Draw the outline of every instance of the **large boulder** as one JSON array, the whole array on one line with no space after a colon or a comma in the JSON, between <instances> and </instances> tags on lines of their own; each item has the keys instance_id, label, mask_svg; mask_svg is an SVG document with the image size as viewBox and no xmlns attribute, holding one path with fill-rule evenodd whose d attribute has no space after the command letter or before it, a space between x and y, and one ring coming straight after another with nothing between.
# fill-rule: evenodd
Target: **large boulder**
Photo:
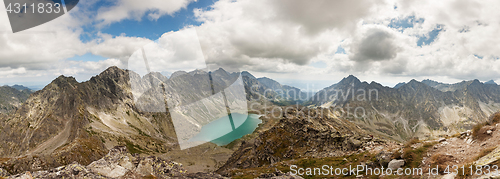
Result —
<instances>
[{"instance_id":1,"label":"large boulder","mask_svg":"<svg viewBox=\"0 0 500 179\"><path fill-rule=\"evenodd\" d=\"M400 159L402 160L398 160L394 159L390 161L387 167L387 168L391 168L393 171L398 169L404 166L405 163L404 160Z\"/></svg>"},{"instance_id":2,"label":"large boulder","mask_svg":"<svg viewBox=\"0 0 500 179\"><path fill-rule=\"evenodd\" d=\"M356 150L360 148L363 143L359 140L351 138L349 141L349 145L350 144L348 148L350 149L348 150Z\"/></svg>"},{"instance_id":3,"label":"large boulder","mask_svg":"<svg viewBox=\"0 0 500 179\"><path fill-rule=\"evenodd\" d=\"M128 153L127 148L123 146L112 148L106 156L96 161L91 163L88 167L92 172L103 174L104 176L114 178L123 176L129 171L134 168L132 162L135 158Z\"/></svg>"}]
</instances>

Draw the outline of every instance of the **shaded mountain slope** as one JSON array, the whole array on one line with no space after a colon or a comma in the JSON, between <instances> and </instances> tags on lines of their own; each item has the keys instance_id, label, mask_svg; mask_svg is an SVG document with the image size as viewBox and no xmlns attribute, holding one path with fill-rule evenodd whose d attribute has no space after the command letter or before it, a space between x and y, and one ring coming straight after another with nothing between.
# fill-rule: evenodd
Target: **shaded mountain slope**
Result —
<instances>
[{"instance_id":1,"label":"shaded mountain slope","mask_svg":"<svg viewBox=\"0 0 500 179\"><path fill-rule=\"evenodd\" d=\"M15 110L19 107L21 106L21 104L25 102L29 96L33 91L25 87L19 85L15 85L11 87L9 86L0 86L0 113L8 113Z\"/></svg>"},{"instance_id":2,"label":"shaded mountain slope","mask_svg":"<svg viewBox=\"0 0 500 179\"><path fill-rule=\"evenodd\" d=\"M167 121L168 113L145 113L136 109L130 91L129 72L115 67L110 67L105 71L85 82L79 84L73 77L60 76L44 88L36 92L14 113L1 119L2 126L0 140L0 156L11 158L15 165L4 164L13 173L28 170L35 170L68 164L75 161L85 165L102 157L110 147L119 144L128 146L131 151L148 151L165 152L171 149L175 142L175 134L172 125ZM41 163L40 168L26 168L32 160L28 158L38 158ZM25 165L19 164L25 161Z\"/></svg>"},{"instance_id":3,"label":"shaded mountain slope","mask_svg":"<svg viewBox=\"0 0 500 179\"><path fill-rule=\"evenodd\" d=\"M477 80L448 85L428 80L421 82L413 80L407 83L400 83L397 88L385 87L375 82L368 83L363 82L351 75L337 83L318 92L311 101L313 105L337 109L341 114L345 114L347 110L351 108L351 116L346 116L350 120L373 132L390 136L399 140L409 139L414 136L427 137L436 137L443 134L448 134L469 129L475 124L484 120L492 113L500 109L500 86L482 83ZM354 109L358 109L358 114L354 114Z\"/></svg>"},{"instance_id":4,"label":"shaded mountain slope","mask_svg":"<svg viewBox=\"0 0 500 179\"><path fill-rule=\"evenodd\" d=\"M276 100L292 101L292 102L296 101L300 103L309 100L310 96L309 97L307 93L301 91L300 89L290 86L286 85L282 85L276 81L267 77L257 78L258 81L269 89L275 92L277 96Z\"/></svg>"}]
</instances>

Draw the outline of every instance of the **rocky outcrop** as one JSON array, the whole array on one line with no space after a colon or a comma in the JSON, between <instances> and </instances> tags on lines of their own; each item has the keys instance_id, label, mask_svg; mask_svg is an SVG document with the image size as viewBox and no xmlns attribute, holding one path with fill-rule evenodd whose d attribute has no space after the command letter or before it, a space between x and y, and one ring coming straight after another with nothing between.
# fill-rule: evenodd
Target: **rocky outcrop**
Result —
<instances>
[{"instance_id":1,"label":"rocky outcrop","mask_svg":"<svg viewBox=\"0 0 500 179\"><path fill-rule=\"evenodd\" d=\"M311 109L300 107L289 107L283 109L283 116L279 123L272 128L262 133L255 139L245 142L234 152L225 165L220 168L217 172L225 175L229 175L230 171L236 168L240 169L253 168L286 160L308 157L317 157L340 156L359 149L363 148L366 143L372 139L361 129L351 122L337 118L332 118L329 110L325 109Z\"/></svg>"}]
</instances>

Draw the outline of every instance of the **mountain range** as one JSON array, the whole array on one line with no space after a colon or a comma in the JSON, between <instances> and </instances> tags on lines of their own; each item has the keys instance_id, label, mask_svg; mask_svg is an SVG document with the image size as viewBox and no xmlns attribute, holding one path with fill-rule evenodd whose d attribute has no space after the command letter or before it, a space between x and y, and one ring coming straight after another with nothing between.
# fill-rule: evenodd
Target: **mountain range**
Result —
<instances>
[{"instance_id":1,"label":"mountain range","mask_svg":"<svg viewBox=\"0 0 500 179\"><path fill-rule=\"evenodd\" d=\"M428 80L419 81L413 80L407 83L400 83L394 88L387 87L375 82L363 82L351 75L337 83L318 92L311 101L311 105L341 109L345 109L348 107L360 109L365 115L352 116L345 116L367 130L377 133L390 136L398 140L404 140L414 137L436 137L469 129L476 123L484 122L488 116L500 109L500 86L488 83L482 83L477 80L465 81L454 84L446 84Z\"/></svg>"},{"instance_id":2,"label":"mountain range","mask_svg":"<svg viewBox=\"0 0 500 179\"><path fill-rule=\"evenodd\" d=\"M72 77L60 76L42 89L35 92L7 87L0 87L0 99L12 99L10 113L0 115L0 157L9 159L0 166L13 173L46 169L76 162L86 165L101 158L114 146L123 145L133 153L166 153L179 149L177 134L167 108L175 108L180 111L187 110L186 106L223 90L236 81L241 74L247 101L280 106L282 117L286 111L286 105L294 105L296 115L300 108L313 113L321 113L320 117L311 121L304 118L286 118L278 117L276 124L267 130L261 130L251 144L256 146L255 150L240 152L231 156L247 162L245 167L260 166L257 161L272 163L277 160L305 155L309 152L307 148L301 148L307 143L322 148L332 148L355 150L351 146L368 133L401 141L416 137L435 137L469 129L475 124L485 121L490 114L500 110L500 86L490 83L482 83L477 80L467 81L450 85L427 80L420 82L414 80L400 85L396 88L385 87L375 82L363 82L351 75L337 83L318 92L310 98L300 89L281 84L269 78L256 78L248 72L228 72L223 69L207 72L200 70L189 72L175 72L168 78L158 73L150 73L142 77L137 73L115 67L111 67L86 82L78 82ZM288 143L265 143L266 140L276 141L275 133L280 133L284 136L289 136L290 142L296 143L295 150L289 152L291 156L271 156L260 153L261 149L278 150ZM290 130L311 130L314 134L307 133L298 138ZM229 162L219 171L224 171L239 164ZM225 109L209 108L216 113L224 113ZM142 103L146 99L158 102L158 104ZM213 100L209 106L213 106L221 101ZM322 143L319 139L326 139L330 143ZM351 115L344 114L350 107ZM214 115L207 111L201 115ZM251 143L244 143L240 146L247 146ZM214 80L209 80L208 72ZM144 94L138 98L137 93ZM167 99L167 106L163 100Z\"/></svg>"}]
</instances>

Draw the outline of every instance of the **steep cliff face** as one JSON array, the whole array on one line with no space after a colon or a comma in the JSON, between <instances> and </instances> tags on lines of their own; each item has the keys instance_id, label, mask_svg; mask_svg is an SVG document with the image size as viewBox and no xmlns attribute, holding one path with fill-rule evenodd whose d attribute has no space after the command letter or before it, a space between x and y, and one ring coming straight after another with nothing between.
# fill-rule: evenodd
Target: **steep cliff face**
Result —
<instances>
[{"instance_id":1,"label":"steep cliff face","mask_svg":"<svg viewBox=\"0 0 500 179\"><path fill-rule=\"evenodd\" d=\"M21 104L25 102L29 96L33 91L23 86L17 85L15 85L11 87L9 86L0 86L0 113L5 113L3 114L9 113L15 110L21 106Z\"/></svg>"},{"instance_id":2,"label":"steep cliff face","mask_svg":"<svg viewBox=\"0 0 500 179\"><path fill-rule=\"evenodd\" d=\"M500 86L492 84L484 84L476 80L463 82L455 84L444 84L429 80L421 82L414 80L407 83L400 83L397 88L385 87L375 82L368 83L362 82L352 75L339 82L318 92L311 101L312 105L334 108L345 116L349 109L351 114L346 116L350 120L375 133L391 136L395 139L402 140L408 139L413 136L430 137L462 131L470 128L476 123L484 121L490 114L500 109Z\"/></svg>"}]
</instances>

